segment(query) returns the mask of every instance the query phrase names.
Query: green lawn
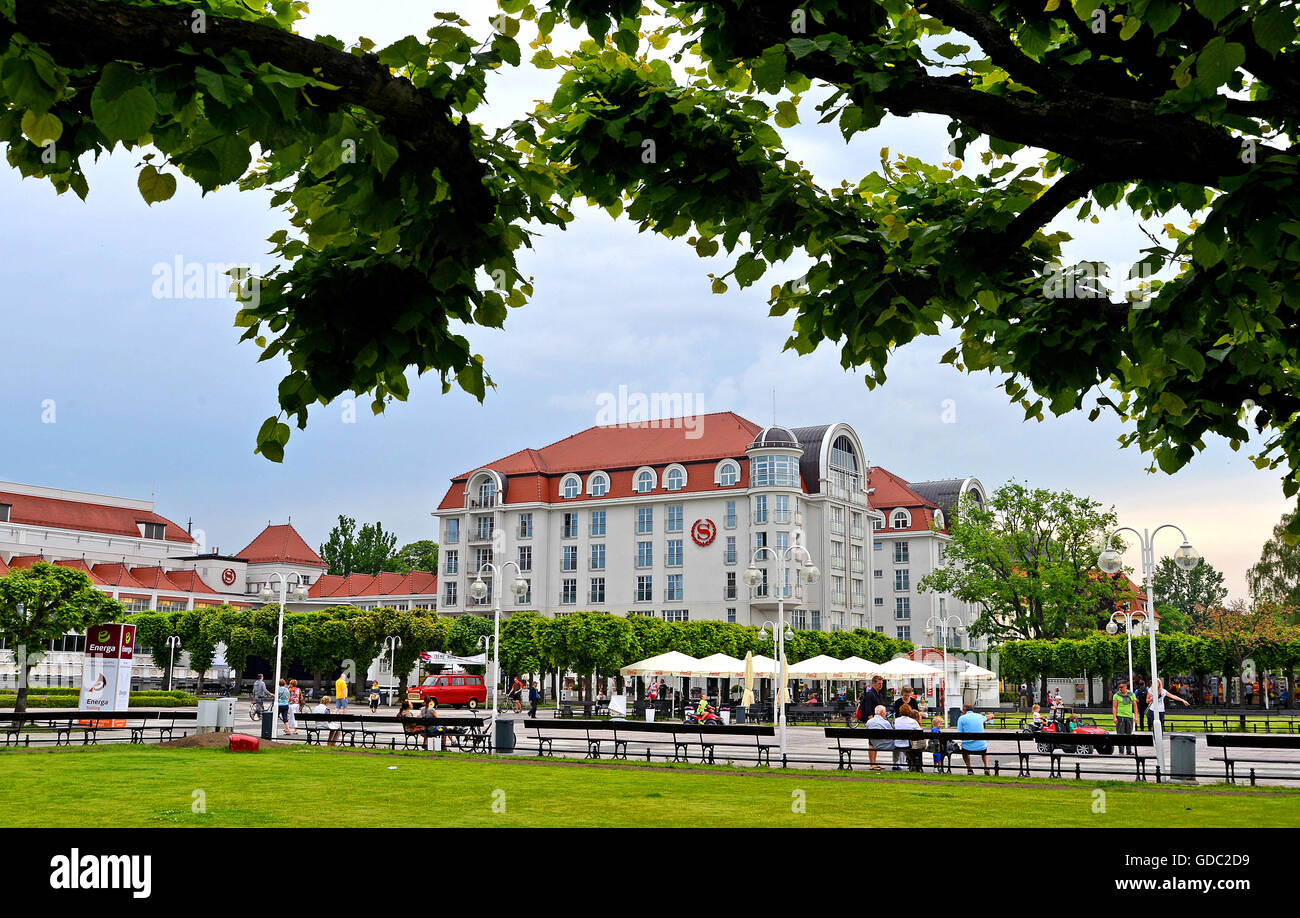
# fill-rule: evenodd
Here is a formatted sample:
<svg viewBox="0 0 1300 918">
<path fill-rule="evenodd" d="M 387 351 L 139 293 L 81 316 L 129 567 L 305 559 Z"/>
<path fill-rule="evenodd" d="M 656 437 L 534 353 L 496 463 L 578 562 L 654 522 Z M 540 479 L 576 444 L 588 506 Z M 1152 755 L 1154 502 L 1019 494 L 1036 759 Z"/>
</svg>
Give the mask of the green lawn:
<svg viewBox="0 0 1300 918">
<path fill-rule="evenodd" d="M 242 755 L 226 751 L 127 745 L 0 753 L 0 825 L 84 827 L 137 826 L 368 826 L 1131 826 L 1293 826 L 1300 822 L 1300 792 L 1263 790 L 1223 793 L 1221 788 L 1189 792 L 1116 783 L 987 780 L 955 777 L 854 774 L 852 781 L 828 773 L 739 773 L 659 767 L 605 768 L 588 764 L 468 758 L 459 755 L 361 754 L 297 747 Z M 1094 790 L 1104 789 L 1105 813 L 1095 813 Z M 199 799 L 207 812 L 192 812 Z"/>
</svg>

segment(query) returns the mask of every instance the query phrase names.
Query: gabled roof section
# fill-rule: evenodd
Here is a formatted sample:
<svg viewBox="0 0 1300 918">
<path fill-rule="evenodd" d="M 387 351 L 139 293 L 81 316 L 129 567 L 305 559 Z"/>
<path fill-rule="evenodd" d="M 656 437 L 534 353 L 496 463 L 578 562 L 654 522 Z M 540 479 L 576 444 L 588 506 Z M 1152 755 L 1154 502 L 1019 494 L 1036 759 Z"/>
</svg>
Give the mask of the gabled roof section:
<svg viewBox="0 0 1300 918">
<path fill-rule="evenodd" d="M 236 554 L 240 557 L 247 559 L 249 563 L 259 563 L 282 562 L 324 567 L 328 566 L 306 542 L 291 524 L 282 525 L 269 525 L 246 547 Z"/>
<path fill-rule="evenodd" d="M 915 491 L 907 481 L 879 466 L 873 466 L 870 470 L 868 487 L 875 490 L 869 497 L 871 507 L 886 514 L 883 532 L 930 532 L 934 522 L 934 510 L 939 509 L 936 504 Z M 891 512 L 900 508 L 908 510 L 911 518 L 910 525 L 904 529 L 894 529 L 892 525 Z"/>
<path fill-rule="evenodd" d="M 53 563 L 57 565 L 67 567 L 78 570 L 87 575 L 94 585 L 105 585 L 104 581 L 82 560 L 60 560 Z"/>
<path fill-rule="evenodd" d="M 217 591 L 207 585 L 195 570 L 174 570 L 166 572 L 166 579 L 172 583 L 176 589 L 182 592 L 209 594 L 216 595 Z"/>
<path fill-rule="evenodd" d="M 104 585 L 143 590 L 147 588 L 136 580 L 124 565 L 119 563 L 101 563 L 93 566 L 92 571 L 104 581 Z"/>
</svg>

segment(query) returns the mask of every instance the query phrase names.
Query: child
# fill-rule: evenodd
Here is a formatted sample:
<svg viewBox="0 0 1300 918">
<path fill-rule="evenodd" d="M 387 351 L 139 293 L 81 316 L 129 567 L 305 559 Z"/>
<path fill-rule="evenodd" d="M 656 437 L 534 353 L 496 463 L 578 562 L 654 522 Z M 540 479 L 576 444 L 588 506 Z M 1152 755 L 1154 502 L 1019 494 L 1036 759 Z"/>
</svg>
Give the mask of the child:
<svg viewBox="0 0 1300 918">
<path fill-rule="evenodd" d="M 369 696 L 369 703 L 371 714 L 377 713 L 377 709 L 380 701 L 379 685 L 377 681 L 372 681 Z"/>
<path fill-rule="evenodd" d="M 939 716 L 932 717 L 932 727 L 930 733 L 936 736 L 931 742 L 931 746 L 933 757 L 933 762 L 936 772 L 941 772 L 942 768 L 944 747 L 943 742 L 939 735 L 943 724 L 943 718 Z"/>
<path fill-rule="evenodd" d="M 1042 726 L 1042 716 L 1039 704 L 1035 703 L 1032 707 L 1032 718 L 1034 726 Z"/>
</svg>

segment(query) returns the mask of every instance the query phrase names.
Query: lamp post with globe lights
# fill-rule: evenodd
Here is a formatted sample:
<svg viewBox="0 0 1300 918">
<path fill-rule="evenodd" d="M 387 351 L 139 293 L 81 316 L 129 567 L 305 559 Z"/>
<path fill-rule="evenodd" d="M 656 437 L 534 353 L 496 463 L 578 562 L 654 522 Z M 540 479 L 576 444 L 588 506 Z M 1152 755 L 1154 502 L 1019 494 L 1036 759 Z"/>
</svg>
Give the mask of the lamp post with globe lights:
<svg viewBox="0 0 1300 918">
<path fill-rule="evenodd" d="M 955 614 L 951 614 L 945 617 L 935 616 L 929 617 L 925 631 L 926 637 L 933 637 L 936 625 L 939 630 L 942 644 L 943 662 L 943 696 L 940 700 L 944 717 L 946 722 L 949 711 L 953 709 L 950 699 L 950 686 L 948 681 L 947 646 L 947 636 L 949 632 L 961 631 L 963 627 L 961 618 Z M 960 698 L 956 707 L 960 708 Z"/>
<path fill-rule="evenodd" d="M 1131 691 L 1134 687 L 1132 653 L 1132 638 L 1143 636 L 1143 631 L 1146 615 L 1144 611 L 1118 610 L 1111 614 L 1111 619 L 1106 626 L 1106 631 L 1113 636 L 1119 632 L 1119 621 L 1123 621 L 1127 639 L 1128 673 L 1128 683 Z"/>
<path fill-rule="evenodd" d="M 1107 546 L 1113 544 L 1118 533 L 1127 531 L 1138 537 L 1145 585 L 1145 630 L 1149 638 L 1149 649 L 1151 676 L 1151 692 L 1156 691 L 1158 677 L 1156 635 L 1158 624 L 1154 614 L 1153 593 L 1153 574 L 1155 566 L 1153 542 L 1155 536 L 1162 530 L 1168 528 L 1177 530 L 1183 542 L 1173 555 L 1175 565 L 1185 571 L 1191 571 L 1200 563 L 1201 557 L 1190 543 L 1184 531 L 1174 524 L 1163 524 L 1153 530 L 1139 531 L 1131 527 L 1119 527 L 1112 532 L 1105 542 Z M 1098 557 L 1098 566 L 1104 573 L 1113 575 L 1122 572 L 1121 551 L 1108 547 Z M 1167 770 L 1163 744 L 1163 729 L 1158 713 L 1152 717 L 1152 730 L 1157 762 L 1162 771 Z M 1159 698 L 1153 698 L 1152 704 L 1159 702 Z"/>
<path fill-rule="evenodd" d="M 279 611 L 276 642 L 276 655 L 274 681 L 274 690 L 276 694 L 278 709 L 278 695 L 281 673 L 283 642 L 283 631 L 285 608 L 289 592 L 289 578 L 297 578 L 297 582 L 292 592 L 292 596 L 297 602 L 307 599 L 308 593 L 302 581 L 302 575 L 295 571 L 285 575 L 278 571 L 270 573 L 269 577 L 279 581 Z M 277 596 L 268 581 L 259 593 L 259 597 L 265 604 L 273 601 Z M 276 717 L 272 715 L 272 726 L 271 739 L 275 740 L 278 734 L 278 726 Z"/>
<path fill-rule="evenodd" d="M 499 646 L 501 603 L 501 589 L 491 589 L 483 579 L 484 572 L 489 573 L 494 583 L 498 581 L 500 575 L 512 566 L 517 574 L 511 585 L 512 593 L 517 597 L 523 597 L 529 590 L 529 582 L 522 577 L 522 571 L 515 561 L 506 561 L 500 565 L 490 562 L 483 563 L 479 568 L 475 579 L 469 587 L 470 594 L 475 600 L 482 601 L 491 591 L 493 600 L 494 631 L 492 645 L 492 663 L 490 678 L 492 686 L 491 729 L 492 742 L 496 743 L 496 728 L 498 717 L 497 684 L 499 680 Z"/>
<path fill-rule="evenodd" d="M 761 546 L 753 553 L 750 564 L 743 575 L 744 582 L 752 589 L 757 588 L 764 582 L 762 572 L 757 566 L 758 559 L 765 553 L 780 565 L 779 570 L 782 575 L 777 587 L 778 603 L 778 617 L 774 631 L 776 642 L 775 674 L 778 678 L 777 715 L 779 734 L 779 747 L 783 762 L 786 754 L 786 719 L 784 691 L 786 683 L 787 669 L 785 656 L 786 624 L 784 618 L 784 606 L 790 562 L 802 556 L 803 560 L 799 565 L 797 579 L 804 584 L 811 585 L 820 579 L 820 570 L 813 562 L 807 549 L 797 543 L 781 551 L 770 546 Z"/>
</svg>

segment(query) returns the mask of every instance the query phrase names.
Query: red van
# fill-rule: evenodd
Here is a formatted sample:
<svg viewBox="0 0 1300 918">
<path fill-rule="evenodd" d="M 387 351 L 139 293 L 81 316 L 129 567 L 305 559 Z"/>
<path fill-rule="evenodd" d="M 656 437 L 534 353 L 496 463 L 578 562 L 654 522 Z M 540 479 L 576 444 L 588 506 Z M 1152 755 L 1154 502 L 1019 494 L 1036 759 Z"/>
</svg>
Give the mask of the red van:
<svg viewBox="0 0 1300 918">
<path fill-rule="evenodd" d="M 486 702 L 486 689 L 483 676 L 464 673 L 448 673 L 428 676 L 421 685 L 412 687 L 408 691 L 407 697 L 414 705 L 421 705 L 426 700 L 431 700 L 433 707 L 444 706 L 465 706 L 473 710 Z"/>
</svg>

